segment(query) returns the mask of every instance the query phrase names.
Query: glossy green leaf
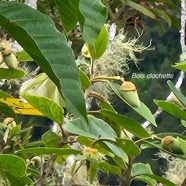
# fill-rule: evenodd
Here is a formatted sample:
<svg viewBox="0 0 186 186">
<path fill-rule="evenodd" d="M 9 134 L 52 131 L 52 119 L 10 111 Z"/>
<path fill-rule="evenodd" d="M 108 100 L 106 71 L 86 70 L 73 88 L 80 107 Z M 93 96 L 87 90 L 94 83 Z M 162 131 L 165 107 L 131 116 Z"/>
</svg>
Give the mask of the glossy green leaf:
<svg viewBox="0 0 186 186">
<path fill-rule="evenodd" d="M 0 98 L 11 98 L 13 97 L 9 94 L 1 90 L 0 91 Z"/>
<path fill-rule="evenodd" d="M 53 21 L 49 17 L 30 7 L 22 3 L 12 2 L 0 2 L 0 26 L 4 29 L 15 38 L 24 49 L 33 59 L 57 86 L 64 96 L 68 111 L 73 114 L 82 117 L 87 120 L 86 110 L 84 97 L 80 88 L 79 73 L 75 63 L 75 59 L 73 54 L 63 33 L 61 33 L 57 30 Z"/>
<path fill-rule="evenodd" d="M 17 125 L 11 129 L 10 134 L 11 137 L 15 136 L 15 135 L 21 131 L 21 125 Z"/>
<path fill-rule="evenodd" d="M 79 74 L 80 78 L 81 86 L 82 89 L 86 89 L 89 88 L 90 84 L 90 82 L 89 77 L 84 73 L 86 72 L 83 72 L 80 68 L 79 70 Z"/>
<path fill-rule="evenodd" d="M 24 71 L 17 69 L 10 69 L 0 68 L 0 79 L 15 79 L 24 77 L 25 73 Z"/>
<path fill-rule="evenodd" d="M 122 100 L 124 102 L 128 105 L 134 110 L 141 116 L 147 120 L 148 121 L 155 126 L 157 126 L 155 119 L 149 108 L 142 102 L 140 102 L 140 106 L 138 107 L 132 107 L 122 96 L 120 91 L 120 87 L 119 85 L 115 83 L 110 83 L 110 82 L 108 83 L 111 88 Z"/>
<path fill-rule="evenodd" d="M 179 62 L 174 65 L 172 65 L 173 67 L 177 69 L 186 71 L 186 62 L 185 61 L 183 62 Z"/>
<path fill-rule="evenodd" d="M 3 114 L 9 117 L 15 118 L 13 119 L 16 121 L 18 121 L 17 115 L 15 113 L 9 106 L 5 104 L 0 102 L 0 114 Z"/>
<path fill-rule="evenodd" d="M 144 174 L 144 176 L 146 176 L 155 180 L 159 182 L 160 183 L 161 183 L 165 186 L 175 186 L 177 185 L 168 180 L 162 177 L 152 174 Z"/>
<path fill-rule="evenodd" d="M 118 145 L 119 146 L 126 152 L 129 157 L 137 157 L 140 153 L 141 152 L 138 146 L 134 144 L 134 142 L 132 140 L 128 139 L 121 138 L 117 138 L 116 140 Z"/>
<path fill-rule="evenodd" d="M 181 103 L 185 106 L 186 106 L 186 98 L 173 84 L 169 79 L 167 82 L 167 83 L 171 90 Z"/>
<path fill-rule="evenodd" d="M 25 62 L 29 61 L 33 61 L 33 60 L 26 51 L 23 50 L 19 52 L 16 52 L 16 56 L 18 61 L 22 61 Z"/>
<path fill-rule="evenodd" d="M 8 172 L 14 176 L 17 177 L 23 177 L 26 173 L 26 166 L 25 161 L 21 158 L 17 156 L 8 154 L 0 154 L 0 169 Z"/>
<path fill-rule="evenodd" d="M 48 148 L 52 147 L 50 148 L 54 147 L 57 147 L 57 145 L 60 139 L 60 137 L 55 133 L 50 130 L 46 132 L 41 136 L 43 137 L 41 137 L 43 142 L 45 146 L 46 147 L 50 147 Z"/>
<path fill-rule="evenodd" d="M 116 112 L 115 110 L 109 101 L 105 99 L 100 99 L 102 98 L 99 99 L 98 97 L 99 101 L 99 104 L 101 109 L 106 109 L 111 111 Z"/>
<path fill-rule="evenodd" d="M 153 8 L 155 9 L 151 9 L 151 12 L 162 18 L 167 22 L 169 27 L 171 27 L 172 22 L 170 17 L 169 16 L 165 11 L 159 9 Z"/>
<path fill-rule="evenodd" d="M 64 125 L 64 129 L 69 132 L 75 134 L 82 136 L 83 136 L 94 139 L 98 139 L 99 137 L 104 138 L 108 138 L 113 139 L 117 136 L 116 135 L 113 129 L 104 121 L 100 119 L 96 118 L 92 116 L 89 116 L 88 119 L 89 124 L 88 125 L 80 118 L 76 119 L 72 121 L 70 121 L 66 124 Z"/>
<path fill-rule="evenodd" d="M 142 174 L 152 174 L 152 171 L 149 164 L 137 163 L 133 164 L 133 166 L 131 172 L 131 176 L 134 177 L 135 177 Z"/>
<path fill-rule="evenodd" d="M 126 0 L 126 5 L 130 6 L 143 14 L 152 18 L 153 19 L 155 19 L 155 16 L 151 11 L 137 3 L 135 3 L 135 2 L 130 0 Z"/>
<path fill-rule="evenodd" d="M 184 110 L 180 109 L 180 107 L 175 104 L 171 102 L 160 100 L 154 100 L 155 103 L 161 108 L 165 111 L 181 119 L 186 120 L 186 112 Z"/>
<path fill-rule="evenodd" d="M 117 144 L 113 144 L 110 142 L 106 142 L 108 141 L 104 142 L 110 149 L 115 155 L 121 158 L 123 162 L 129 163 L 129 159 L 127 154 L 121 147 L 116 145 Z"/>
<path fill-rule="evenodd" d="M 21 177 L 16 177 L 10 174 L 7 174 L 7 177 L 11 185 L 16 186 L 21 186 L 32 185 L 32 181 L 29 177 L 25 176 L 24 176 L 20 178 Z"/>
<path fill-rule="evenodd" d="M 131 176 L 134 177 L 136 177 L 134 178 L 145 182 L 152 186 L 156 186 L 157 184 L 156 180 L 149 177 L 143 174 L 153 174 L 149 164 L 137 163 L 135 163 L 132 168 L 131 172 Z"/>
<path fill-rule="evenodd" d="M 108 110 L 100 110 L 99 112 L 103 115 L 110 119 L 120 126 L 124 129 L 128 131 L 134 135 L 135 136 L 139 138 L 149 137 L 150 136 L 148 132 L 136 121 L 132 119 L 122 115 L 116 113 Z"/>
<path fill-rule="evenodd" d="M 107 27 L 108 26 L 104 25 L 101 30 L 98 36 L 95 41 L 95 46 L 87 45 L 89 46 L 89 50 L 91 54 L 91 56 L 95 61 L 95 59 L 99 59 L 103 54 L 107 48 L 108 42 L 108 32 Z"/>
<path fill-rule="evenodd" d="M 185 120 L 181 120 L 181 124 L 186 128 L 186 121 Z"/>
<path fill-rule="evenodd" d="M 110 164 L 106 162 L 102 162 L 99 167 L 100 167 L 100 169 L 106 172 L 109 172 L 115 175 L 119 175 L 120 176 L 122 174 L 121 169 L 117 166 Z"/>
<path fill-rule="evenodd" d="M 64 0 L 66 1 L 60 0 L 55 0 L 56 6 L 58 10 L 59 11 L 63 26 L 64 27 L 66 32 L 68 32 L 72 30 L 76 25 L 79 20 L 80 24 L 82 22 L 81 19 L 83 19 L 81 14 L 79 10 L 79 0 Z"/>
<path fill-rule="evenodd" d="M 95 180 L 97 175 L 98 165 L 98 164 L 94 162 L 95 163 L 90 163 L 90 165 L 88 171 L 89 181 L 91 185 Z"/>
<path fill-rule="evenodd" d="M 99 161 L 92 158 L 88 158 L 90 157 L 86 158 L 93 164 L 97 164 L 95 165 L 101 170 L 107 173 L 109 173 L 109 172 L 115 175 L 119 175 L 119 177 L 122 173 L 120 168 L 119 167 L 109 163 L 105 161 Z"/>
<path fill-rule="evenodd" d="M 69 132 L 74 134 L 90 138 L 95 139 L 101 138 L 105 139 L 104 142 L 111 151 L 116 155 L 120 157 L 126 162 L 128 161 L 128 158 L 125 152 L 119 147 L 115 144 L 115 139 L 116 135 L 114 130 L 111 128 L 109 124 L 108 124 L 104 121 L 100 119 L 91 116 L 87 118 L 89 123 L 87 126 L 86 124 L 81 118 L 75 119 L 77 120 L 70 121 L 66 124 L 64 125 L 64 129 Z M 109 141 L 105 140 L 108 139 Z"/>
<path fill-rule="evenodd" d="M 179 142 L 181 149 L 185 156 L 186 156 L 186 140 L 180 139 L 182 138 L 177 138 Z"/>
<path fill-rule="evenodd" d="M 44 115 L 57 123 L 61 125 L 63 121 L 63 108 L 58 105 L 58 104 L 51 100 L 45 97 L 31 96 L 33 95 L 25 94 L 20 95 L 29 102 L 32 106 L 38 110 Z"/>
<path fill-rule="evenodd" d="M 80 11 L 84 17 L 83 32 L 82 36 L 86 43 L 90 44 L 95 47 L 95 43 L 96 39 L 100 33 L 102 27 L 106 21 L 107 20 L 108 12 L 106 7 L 102 2 L 101 0 L 88 1 L 86 0 L 80 0 L 80 2 L 79 7 Z"/>
<path fill-rule="evenodd" d="M 30 148 L 19 150 L 14 153 L 19 154 L 26 154 L 39 155 L 43 154 L 41 155 L 67 155 L 78 154 L 81 152 L 79 151 L 74 149 L 66 148 L 52 148 L 40 147 L 36 147 L 34 148 Z"/>
<path fill-rule="evenodd" d="M 102 153 L 111 157 L 112 157 L 116 156 L 112 153 L 114 152 L 111 152 L 110 148 L 108 148 L 104 142 L 100 142 L 95 145 L 95 146 L 98 151 Z M 79 136 L 77 139 L 77 141 L 83 145 L 88 146 L 88 147 L 92 145 L 93 141 L 92 139 L 82 136 Z"/>
</svg>

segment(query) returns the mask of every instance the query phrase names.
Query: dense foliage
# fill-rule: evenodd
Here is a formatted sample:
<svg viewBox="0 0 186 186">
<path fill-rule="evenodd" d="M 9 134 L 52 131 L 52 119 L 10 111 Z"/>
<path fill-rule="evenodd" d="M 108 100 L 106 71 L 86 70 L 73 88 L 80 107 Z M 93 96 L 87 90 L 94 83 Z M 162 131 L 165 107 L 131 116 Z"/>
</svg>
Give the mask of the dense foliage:
<svg viewBox="0 0 186 186">
<path fill-rule="evenodd" d="M 179 22 L 174 15 L 177 10 L 179 1 L 133 1 L 129 0 L 107 1 L 96 0 L 92 1 L 82 0 L 57 0 L 53 1 L 38 1 L 38 9 L 36 10 L 21 2 L 0 2 L 0 25 L 4 35 L 1 39 L 0 48 L 0 77 L 1 81 L 0 100 L 0 109 L 1 117 L 0 134 L 2 139 L 0 145 L 0 175 L 1 185 L 38 185 L 75 185 L 80 184 L 89 185 L 108 184 L 101 180 L 105 172 L 105 178 L 109 175 L 114 176 L 115 185 L 130 186 L 134 180 L 139 180 L 153 186 L 159 183 L 170 186 L 177 184 L 154 174 L 149 164 L 135 161 L 145 148 L 155 148 L 178 158 L 185 160 L 186 150 L 186 136 L 176 133 L 160 133 L 154 134 L 145 128 L 134 118 L 118 113 L 111 103 L 111 97 L 118 96 L 121 100 L 122 106 L 131 108 L 139 117 L 148 122 L 153 126 L 157 127 L 156 119 L 149 108 L 141 100 L 134 82 L 124 79 L 130 70 L 129 63 L 133 62 L 136 69 L 140 67 L 138 53 L 151 49 L 150 41 L 145 45 L 139 44 L 141 37 L 145 37 L 146 29 L 146 16 L 158 24 L 161 29 L 165 29 L 166 25 L 179 27 Z M 154 97 L 153 104 L 179 119 L 181 124 L 185 127 L 186 115 L 185 111 L 186 103 L 186 97 L 168 80 L 166 86 L 174 93 L 174 99 L 169 101 L 159 100 Z M 52 127 L 47 124 L 48 129 L 39 139 L 33 138 L 33 132 L 42 117 L 49 118 L 52 123 Z M 180 57 L 180 62 L 176 63 L 173 67 L 179 70 L 186 71 L 185 52 Z M 19 43 L 24 50 L 14 53 L 12 43 L 7 37 L 11 37 Z M 117 26 L 116 32 L 112 36 L 111 27 Z M 30 120 L 25 126 L 25 118 Z M 32 61 L 36 63 L 35 69 L 32 65 Z M 13 91 L 9 91 L 13 85 Z M 146 79 L 142 78 L 144 84 Z M 93 102 L 96 106 L 92 107 Z M 8 36 L 4 37 L 6 32 Z"/>
</svg>

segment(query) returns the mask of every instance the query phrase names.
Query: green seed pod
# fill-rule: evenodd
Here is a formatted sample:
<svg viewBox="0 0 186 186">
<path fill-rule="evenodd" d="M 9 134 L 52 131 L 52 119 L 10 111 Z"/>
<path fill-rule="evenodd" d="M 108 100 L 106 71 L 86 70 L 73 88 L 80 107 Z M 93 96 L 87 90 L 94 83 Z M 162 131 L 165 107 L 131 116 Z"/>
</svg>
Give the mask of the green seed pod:
<svg viewBox="0 0 186 186">
<path fill-rule="evenodd" d="M 5 63 L 9 68 L 14 69 L 18 67 L 18 62 L 16 57 L 14 53 L 11 53 L 7 51 L 6 54 L 3 50 L 2 55 L 3 53 L 3 59 Z"/>
<path fill-rule="evenodd" d="M 183 154 L 183 152 L 180 146 L 179 140 L 178 139 L 171 136 L 167 136 L 163 138 L 161 142 L 161 144 L 162 148 L 173 153 L 178 154 Z"/>
<path fill-rule="evenodd" d="M 138 107 L 140 106 L 140 102 L 139 98 L 135 85 L 131 82 L 125 81 L 120 87 L 121 92 L 122 96 L 130 105 L 134 107 Z"/>
</svg>

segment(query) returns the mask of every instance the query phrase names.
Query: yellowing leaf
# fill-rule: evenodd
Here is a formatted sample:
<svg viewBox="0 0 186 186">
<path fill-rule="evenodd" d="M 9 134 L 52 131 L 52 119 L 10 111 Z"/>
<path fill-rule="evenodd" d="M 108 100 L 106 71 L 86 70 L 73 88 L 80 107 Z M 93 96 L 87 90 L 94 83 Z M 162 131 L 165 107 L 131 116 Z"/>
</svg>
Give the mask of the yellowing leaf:
<svg viewBox="0 0 186 186">
<path fill-rule="evenodd" d="M 31 105 L 28 103 L 26 103 L 20 99 L 10 98 L 0 98 L 0 102 L 4 103 L 11 107 L 14 111 L 16 114 L 27 115 L 43 116 L 43 114 L 36 109 Z"/>
</svg>

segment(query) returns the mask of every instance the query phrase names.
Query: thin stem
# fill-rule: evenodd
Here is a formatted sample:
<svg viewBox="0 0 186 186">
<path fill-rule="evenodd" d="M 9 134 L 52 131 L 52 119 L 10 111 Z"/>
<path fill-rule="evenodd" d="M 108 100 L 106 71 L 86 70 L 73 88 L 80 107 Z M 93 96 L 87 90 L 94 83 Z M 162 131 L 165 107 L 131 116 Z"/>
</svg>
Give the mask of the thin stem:
<svg viewBox="0 0 186 186">
<path fill-rule="evenodd" d="M 90 71 L 90 79 L 93 79 L 94 77 L 94 61 L 91 57 L 90 59 L 91 60 Z"/>
<path fill-rule="evenodd" d="M 111 76 L 113 77 L 105 76 L 97 76 L 91 79 L 92 84 L 93 83 L 103 81 L 110 80 L 121 81 L 122 84 L 124 82 L 124 78 L 123 78 L 119 76 Z"/>
<path fill-rule="evenodd" d="M 149 139 L 154 140 L 162 141 L 162 138 L 161 138 L 157 136 L 152 136 L 148 137 L 135 141 L 135 144 L 138 146 L 142 144 L 142 142 L 149 140 Z"/>
<path fill-rule="evenodd" d="M 87 111 L 88 114 L 100 114 L 100 111 Z"/>
<path fill-rule="evenodd" d="M 48 175 L 52 172 L 56 158 L 59 156 L 57 155 L 52 155 L 48 162 L 48 163 L 47 167 L 43 170 L 42 174 L 38 180 L 36 184 L 36 186 L 42 186 L 44 183 Z M 57 146 L 58 147 L 63 147 L 66 143 L 68 136 L 66 135 L 67 136 L 63 136 Z"/>
<path fill-rule="evenodd" d="M 94 148 L 96 144 L 103 141 L 107 141 L 113 143 L 117 143 L 112 139 L 106 138 L 102 138 L 98 137 L 98 139 L 94 140 L 91 145 L 91 148 Z"/>
</svg>

